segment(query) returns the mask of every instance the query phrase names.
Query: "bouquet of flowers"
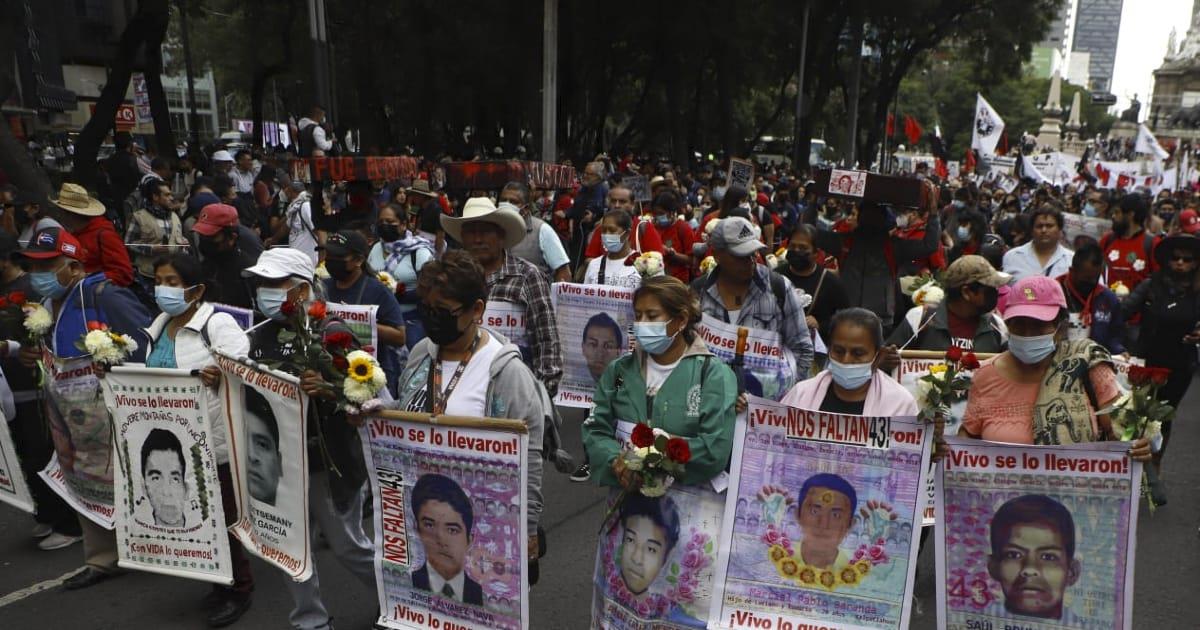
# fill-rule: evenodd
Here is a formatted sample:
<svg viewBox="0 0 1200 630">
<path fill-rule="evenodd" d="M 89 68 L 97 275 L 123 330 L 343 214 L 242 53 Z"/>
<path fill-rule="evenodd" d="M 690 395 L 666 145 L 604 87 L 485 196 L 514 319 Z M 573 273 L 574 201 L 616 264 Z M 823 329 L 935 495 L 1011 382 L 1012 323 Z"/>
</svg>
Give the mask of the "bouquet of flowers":
<svg viewBox="0 0 1200 630">
<path fill-rule="evenodd" d="M 95 362 L 108 366 L 121 364 L 131 354 L 137 350 L 138 344 L 131 337 L 111 331 L 105 323 L 90 320 L 87 324 L 87 331 L 75 344 L 76 348 L 91 355 Z"/>
<path fill-rule="evenodd" d="M 937 306 L 944 298 L 944 291 L 933 276 L 928 274 L 923 274 L 919 276 L 906 276 L 899 279 L 902 292 L 910 297 L 916 306 Z"/>
<path fill-rule="evenodd" d="M 675 481 L 683 476 L 685 468 L 691 457 L 690 447 L 684 438 L 673 437 L 661 429 L 653 428 L 644 422 L 636 424 L 630 438 L 631 448 L 626 448 L 620 455 L 627 469 L 638 474 L 637 492 L 644 496 L 654 498 L 663 496 Z M 607 524 L 614 513 L 615 514 L 630 491 L 624 489 L 603 520 Z"/>
<path fill-rule="evenodd" d="M 1170 375 L 1170 370 L 1166 368 L 1136 366 L 1130 366 L 1128 376 L 1132 391 L 1122 397 L 1112 406 L 1109 414 L 1113 424 L 1113 429 L 1122 441 L 1131 441 L 1141 438 L 1146 438 L 1150 441 L 1152 451 L 1160 451 L 1162 444 L 1162 424 L 1172 421 L 1176 410 L 1172 405 L 1159 400 L 1159 389 L 1166 384 Z M 1156 505 L 1151 498 L 1149 504 L 1152 510 Z"/>
<path fill-rule="evenodd" d="M 7 299 L 11 305 L 18 305 L 24 317 L 23 327 L 27 333 L 26 340 L 35 346 L 46 335 L 53 326 L 53 319 L 49 311 L 39 303 L 27 301 L 24 292 L 12 292 Z"/>
<path fill-rule="evenodd" d="M 647 278 L 664 275 L 664 263 L 662 253 L 651 251 L 642 254 L 635 259 L 633 265 L 638 272 L 643 278 Z"/>
<path fill-rule="evenodd" d="M 931 366 L 928 373 L 918 378 L 916 399 L 920 410 L 918 417 L 923 421 L 932 422 L 939 416 L 943 418 L 948 414 L 951 404 L 965 397 L 970 386 L 970 377 L 962 372 L 976 369 L 981 365 L 974 352 L 963 352 L 961 348 L 953 347 L 946 352 L 945 362 Z"/>
</svg>

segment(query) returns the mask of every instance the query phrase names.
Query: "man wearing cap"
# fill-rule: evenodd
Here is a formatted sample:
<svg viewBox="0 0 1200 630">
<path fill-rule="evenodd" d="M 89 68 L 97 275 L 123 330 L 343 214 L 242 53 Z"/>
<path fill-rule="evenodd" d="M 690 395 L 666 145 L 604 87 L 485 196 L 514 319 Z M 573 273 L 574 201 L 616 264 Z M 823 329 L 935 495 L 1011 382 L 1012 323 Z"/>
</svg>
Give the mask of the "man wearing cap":
<svg viewBox="0 0 1200 630">
<path fill-rule="evenodd" d="M 257 310 L 269 320 L 251 333 L 249 358 L 256 361 L 278 362 L 281 370 L 300 377 L 300 386 L 309 396 L 308 419 L 310 452 L 309 507 L 311 518 L 317 523 L 340 562 L 368 587 L 370 593 L 376 593 L 373 546 L 362 527 L 362 507 L 368 495 L 367 476 L 357 430 L 347 422 L 345 415 L 331 399 L 332 393 L 319 373 L 313 370 L 301 371 L 293 360 L 297 353 L 292 321 L 283 313 L 293 308 L 302 314 L 317 297 L 314 284 L 315 264 L 309 254 L 287 247 L 277 247 L 264 252 L 255 265 L 246 269 L 242 275 L 255 284 Z M 296 628 L 329 628 L 330 616 L 321 598 L 318 574 L 315 565 L 312 576 L 304 582 L 285 581 L 295 603 L 288 620 Z M 339 320 L 328 318 L 316 323 L 323 337 L 336 333 L 348 333 L 352 343 L 347 350 L 329 349 L 340 356 L 359 347 L 348 327 Z"/>
<path fill-rule="evenodd" d="M 152 322 L 147 310 L 129 290 L 115 285 L 102 273 L 88 273 L 80 259 L 84 249 L 77 239 L 63 228 L 50 228 L 36 233 L 22 254 L 29 261 L 32 289 L 43 296 L 43 304 L 50 313 L 54 324 L 43 339 L 41 346 L 21 346 L 20 361 L 27 369 L 35 369 L 41 360 L 49 374 L 44 384 L 45 410 L 58 458 L 65 474 L 70 475 L 67 486 L 73 492 L 71 480 L 86 479 L 88 489 L 102 488 L 107 496 L 91 496 L 92 500 L 112 504 L 112 455 L 109 422 L 96 415 L 105 413 L 102 403 L 98 408 L 95 401 L 102 400 L 99 380 L 92 370 L 91 358 L 74 345 L 88 332 L 89 322 L 100 322 L 116 333 L 128 335 L 139 345 L 126 361 L 143 362 L 147 340 L 144 330 Z M 67 589 L 86 588 L 112 576 L 118 571 L 115 534 L 79 514 L 78 518 L 83 533 L 86 568 L 63 583 Z"/>
<path fill-rule="evenodd" d="M 80 260 L 87 274 L 102 271 L 116 285 L 126 287 L 133 283 L 133 268 L 123 239 L 112 223 L 104 217 L 105 207 L 78 184 L 64 183 L 53 203 L 64 212 L 58 212 L 60 222 L 81 245 Z"/>
<path fill-rule="evenodd" d="M 507 183 L 499 193 L 499 206 L 505 208 L 505 204 L 519 213 L 525 223 L 525 233 L 520 243 L 511 250 L 512 254 L 536 265 L 544 274 L 555 282 L 569 282 L 571 279 L 569 259 L 561 241 L 552 227 L 539 218 L 531 216 L 529 200 L 529 187 L 521 182 L 512 181 Z"/>
<path fill-rule="evenodd" d="M 312 195 L 306 190 L 303 182 L 293 180 L 283 191 L 288 204 L 284 217 L 284 222 L 278 226 L 275 233 L 263 242 L 267 249 L 275 245 L 284 244 L 309 256 L 315 266 L 318 260 L 317 248 L 319 241 L 312 215 Z"/>
<path fill-rule="evenodd" d="M 525 236 L 525 223 L 518 212 L 510 208 L 498 209 L 485 196 L 468 199 L 463 209 L 463 217 L 441 216 L 441 223 L 446 233 L 460 243 L 483 266 L 489 288 L 488 309 L 484 314 L 486 325 L 495 303 L 508 303 L 498 306 L 511 308 L 512 314 L 504 318 L 523 319 L 523 326 L 501 329 L 522 350 L 523 358 L 553 398 L 562 375 L 562 357 L 548 279 L 535 265 L 509 253 Z"/>
<path fill-rule="evenodd" d="M 945 351 L 954 346 L 968 352 L 1001 353 L 1007 346 L 1007 329 L 995 309 L 999 298 L 999 288 L 1008 284 L 1011 279 L 1007 274 L 996 271 L 986 259 L 977 255 L 964 255 L 948 267 L 942 278 L 946 296 L 936 307 L 914 308 L 901 322 L 890 336 L 884 349 L 883 369 L 889 370 L 899 363 L 898 347 L 916 350 Z"/>
<path fill-rule="evenodd" d="M 419 179 L 412 181 L 412 186 L 406 189 L 406 200 L 408 204 L 408 222 L 413 228 L 413 232 L 434 244 L 435 253 L 438 257 L 445 252 L 446 248 L 445 234 L 440 222 L 440 217 L 444 215 L 437 193 L 432 191 L 428 180 Z"/>
<path fill-rule="evenodd" d="M 217 151 L 212 154 L 211 161 L 213 165 L 214 174 L 229 176 L 234 166 L 235 161 L 232 155 L 229 151 L 223 149 Z"/>
<path fill-rule="evenodd" d="M 1110 286 L 1120 281 L 1127 289 L 1132 290 L 1158 268 L 1153 253 L 1160 239 L 1144 229 L 1150 213 L 1149 206 L 1141 194 L 1127 194 L 1111 212 L 1112 230 L 1101 237 L 1100 244 L 1107 269 L 1106 283 Z M 1200 230 L 1200 224 L 1193 210 L 1190 217 L 1194 221 L 1190 233 Z M 1185 218 L 1186 212 L 1180 218 L 1182 227 Z"/>
<path fill-rule="evenodd" d="M 237 210 L 226 204 L 212 203 L 202 209 L 192 231 L 196 234 L 197 248 L 202 257 L 202 265 L 206 279 L 220 289 L 220 301 L 233 306 L 250 309 L 254 308 L 250 292 L 242 277 L 242 271 L 254 265 L 262 251 L 248 252 L 241 245 L 240 230 L 245 228 L 239 224 Z"/>
<path fill-rule="evenodd" d="M 781 341 L 792 355 L 797 375 L 808 375 L 813 358 L 813 346 L 803 310 L 790 280 L 757 261 L 757 254 L 766 247 L 759 239 L 759 231 L 749 220 L 742 217 L 728 217 L 719 221 L 710 233 L 708 242 L 718 266 L 709 273 L 693 282 L 692 289 L 699 297 L 702 312 L 726 323 L 778 333 Z M 789 390 L 793 383 L 785 383 L 779 389 L 781 395 Z"/>
<path fill-rule="evenodd" d="M 377 351 L 380 363 L 388 377 L 388 386 L 394 393 L 397 379 L 403 367 L 399 352 L 406 344 L 404 316 L 396 297 L 377 277 L 367 272 L 366 258 L 370 249 L 363 235 L 356 230 L 342 230 L 329 235 L 324 246 L 325 255 L 324 263 L 330 277 L 323 281 L 326 296 L 329 301 L 356 305 L 374 305 L 378 307 L 376 314 L 376 326 L 379 344 Z"/>
<path fill-rule="evenodd" d="M 151 295 L 155 284 L 154 273 L 154 260 L 164 255 L 181 251 L 191 244 L 183 235 L 180 217 L 174 208 L 176 204 L 169 184 L 164 179 L 152 178 L 142 185 L 143 205 L 129 217 L 129 223 L 126 235 L 126 243 L 138 273 L 138 279 Z"/>
</svg>

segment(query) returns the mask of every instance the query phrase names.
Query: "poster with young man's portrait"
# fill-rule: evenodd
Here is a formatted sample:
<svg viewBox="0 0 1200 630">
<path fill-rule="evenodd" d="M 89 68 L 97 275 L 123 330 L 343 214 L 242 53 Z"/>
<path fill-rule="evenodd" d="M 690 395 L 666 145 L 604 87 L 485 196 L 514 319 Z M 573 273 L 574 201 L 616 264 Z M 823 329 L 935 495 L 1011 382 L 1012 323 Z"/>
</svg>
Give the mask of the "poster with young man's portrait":
<svg viewBox="0 0 1200 630">
<path fill-rule="evenodd" d="M 297 377 L 260 365 L 247 363 L 218 353 L 218 366 L 229 384 L 224 389 L 224 405 L 230 421 L 228 444 L 231 470 L 239 508 L 239 520 L 229 529 L 249 551 L 280 568 L 297 582 L 307 579 L 312 571 L 310 534 L 308 524 L 308 451 L 306 446 L 308 397 L 301 391 Z"/>
<path fill-rule="evenodd" d="M 924 477 L 928 462 L 931 434 L 910 418 L 848 416 L 794 408 L 760 398 L 751 398 L 746 421 L 737 427 L 712 618 L 719 628 L 756 628 L 761 619 L 783 620 L 794 625 L 810 624 L 833 628 L 907 628 L 915 567 L 924 497 Z"/>
<path fill-rule="evenodd" d="M 939 618 L 944 620 L 943 628 L 964 630 L 982 627 L 1018 627 L 1029 630 L 1072 628 L 1132 628 L 1133 573 L 1141 464 L 1128 459 L 1128 443 L 1101 443 L 1060 446 L 1020 446 L 949 437 L 950 454 L 943 462 L 937 478 L 937 573 Z"/>
<path fill-rule="evenodd" d="M 621 287 L 567 283 L 554 283 L 552 287 L 559 338 L 563 348 L 564 373 L 555 402 L 562 406 L 586 408 L 591 406 L 596 384 L 604 371 L 611 362 L 630 352 L 630 332 L 633 320 L 633 290 Z"/>
<path fill-rule="evenodd" d="M 114 367 L 103 381 L 104 398 L 113 415 L 117 466 L 115 473 L 117 539 L 119 566 L 231 585 L 232 569 L 206 402 L 210 393 L 197 376 L 186 370 L 129 367 Z"/>
<path fill-rule="evenodd" d="M 479 427 L 435 425 L 386 413 L 369 417 L 360 431 L 374 502 L 375 562 L 380 610 L 379 625 L 391 628 L 467 627 L 521 630 L 528 627 L 528 524 L 526 519 L 527 435 L 497 421 L 481 418 Z"/>
</svg>

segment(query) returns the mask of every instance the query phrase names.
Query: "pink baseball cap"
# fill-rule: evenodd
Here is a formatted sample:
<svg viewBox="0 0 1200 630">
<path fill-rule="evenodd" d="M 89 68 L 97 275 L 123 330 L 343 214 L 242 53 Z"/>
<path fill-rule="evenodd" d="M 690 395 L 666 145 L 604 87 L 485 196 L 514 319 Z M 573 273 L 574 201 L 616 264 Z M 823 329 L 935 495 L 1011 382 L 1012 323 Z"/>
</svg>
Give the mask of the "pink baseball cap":
<svg viewBox="0 0 1200 630">
<path fill-rule="evenodd" d="M 1005 322 L 1017 317 L 1028 317 L 1042 321 L 1054 321 L 1058 316 L 1061 309 L 1066 309 L 1067 305 L 1061 285 L 1055 280 L 1043 275 L 1036 275 L 1023 278 L 1013 285 L 1008 293 L 1003 315 Z"/>
</svg>

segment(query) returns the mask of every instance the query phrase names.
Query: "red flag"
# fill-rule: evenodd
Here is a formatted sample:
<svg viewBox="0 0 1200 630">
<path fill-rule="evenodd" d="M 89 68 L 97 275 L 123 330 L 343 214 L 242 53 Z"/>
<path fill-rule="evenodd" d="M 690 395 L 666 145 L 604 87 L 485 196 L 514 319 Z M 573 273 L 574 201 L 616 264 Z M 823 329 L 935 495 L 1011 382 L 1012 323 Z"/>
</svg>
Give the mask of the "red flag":
<svg viewBox="0 0 1200 630">
<path fill-rule="evenodd" d="M 1097 178 L 1101 181 L 1103 185 L 1107 185 L 1109 181 L 1111 172 L 1100 163 L 1098 161 L 1095 166 L 1095 170 Z"/>
<path fill-rule="evenodd" d="M 918 143 L 921 137 L 923 130 L 916 120 L 909 115 L 905 115 L 904 120 L 904 132 L 910 143 L 914 145 Z"/>
<path fill-rule="evenodd" d="M 1124 189 L 1133 183 L 1133 178 L 1129 176 L 1124 174 L 1120 174 L 1117 179 L 1116 188 L 1119 190 Z"/>
<path fill-rule="evenodd" d="M 886 127 L 886 135 L 889 139 L 895 135 L 895 117 L 893 113 L 887 114 Z"/>
<path fill-rule="evenodd" d="M 935 174 L 940 178 L 944 180 L 949 177 L 947 165 L 946 165 L 945 161 L 940 158 L 935 158 Z"/>
<path fill-rule="evenodd" d="M 962 171 L 965 173 L 974 172 L 976 165 L 976 161 L 973 149 L 967 149 L 965 157 L 964 164 Z"/>
</svg>

